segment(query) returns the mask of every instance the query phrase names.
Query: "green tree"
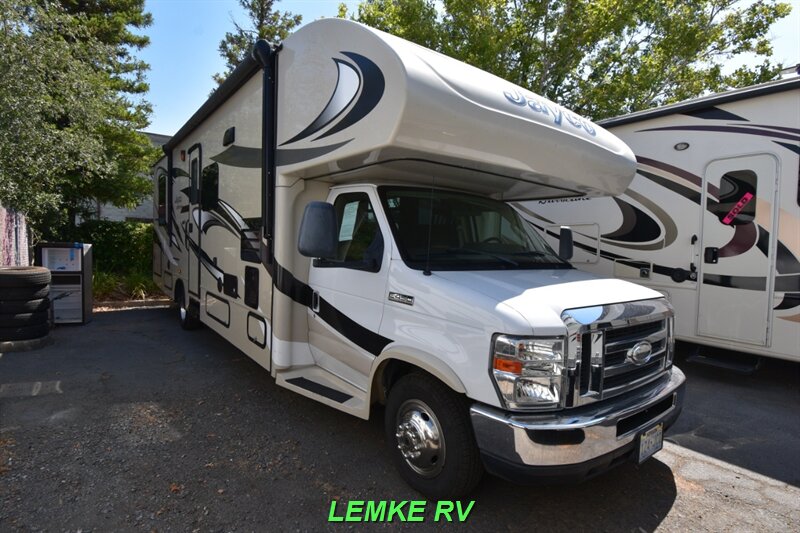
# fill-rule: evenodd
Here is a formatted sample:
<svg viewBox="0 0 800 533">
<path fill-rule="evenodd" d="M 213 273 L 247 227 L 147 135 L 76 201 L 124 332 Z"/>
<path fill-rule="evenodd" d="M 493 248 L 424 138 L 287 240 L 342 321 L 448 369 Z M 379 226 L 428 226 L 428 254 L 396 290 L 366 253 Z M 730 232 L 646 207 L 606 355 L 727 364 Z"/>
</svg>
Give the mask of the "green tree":
<svg viewBox="0 0 800 533">
<path fill-rule="evenodd" d="M 441 44 L 440 33 L 440 24 L 434 2 L 429 0 L 373 0 L 360 3 L 357 8 L 357 13 L 353 18 L 366 25 L 374 27 L 432 49 L 440 49 Z M 346 4 L 340 4 L 338 16 L 343 19 L 347 17 Z"/>
<path fill-rule="evenodd" d="M 216 74 L 212 77 L 220 85 L 251 51 L 253 46 L 258 39 L 264 39 L 270 42 L 282 42 L 302 21 L 302 16 L 280 11 L 273 10 L 274 0 L 238 0 L 240 6 L 244 9 L 248 19 L 248 26 L 243 26 L 233 20 L 235 31 L 226 33 L 218 48 L 221 56 L 226 62 L 226 72 Z"/>
<path fill-rule="evenodd" d="M 134 32 L 152 25 L 152 15 L 144 10 L 144 0 L 59 0 L 65 13 L 78 19 L 84 29 L 84 38 L 103 44 L 106 53 L 98 65 L 104 79 L 105 95 L 105 118 L 96 131 L 101 137 L 106 156 L 112 169 L 101 178 L 82 175 L 83 168 L 72 169 L 72 177 L 63 191 L 64 201 L 69 212 L 81 212 L 87 198 L 124 207 L 133 207 L 152 191 L 150 181 L 144 177 L 158 155 L 147 136 L 140 132 L 148 126 L 153 107 L 143 98 L 149 89 L 145 76 L 150 66 L 135 56 L 135 52 L 149 45 L 149 37 Z"/>
<path fill-rule="evenodd" d="M 119 51 L 113 43 L 106 43 L 96 37 L 88 16 L 82 13 L 70 14 L 57 3 L 41 2 L 33 5 L 16 0 L 0 0 L 0 120 L 0 203 L 25 213 L 36 227 L 43 231 L 67 222 L 93 199 L 118 205 L 133 205 L 151 190 L 149 180 L 141 175 L 153 161 L 154 151 L 149 143 L 140 146 L 135 127 L 145 125 L 149 108 L 136 108 L 112 78 Z"/>
<path fill-rule="evenodd" d="M 143 30 L 151 25 L 153 21 L 152 15 L 144 10 L 144 0 L 60 0 L 60 4 L 67 14 L 83 17 L 86 34 L 109 46 L 113 52 L 107 73 L 112 80 L 114 89 L 122 93 L 131 94 L 145 94 L 149 88 L 144 78 L 150 66 L 133 54 L 149 45 L 150 41 L 149 36 L 137 34 L 132 30 Z M 142 106 L 147 109 L 143 102 L 138 102 L 134 105 Z"/>
<path fill-rule="evenodd" d="M 497 0 L 369 0 L 361 3 L 351 18 L 432 48 L 488 71 L 561 103 L 580 113 L 599 119 L 695 97 L 707 92 L 749 85 L 774 79 L 783 66 L 772 61 L 768 32 L 773 23 L 789 14 L 789 4 L 773 0 L 760 0 L 744 5 L 736 0 Z M 723 64 L 744 54 L 752 54 L 759 64 L 724 73 Z M 348 16 L 342 4 L 339 16 Z"/>
</svg>

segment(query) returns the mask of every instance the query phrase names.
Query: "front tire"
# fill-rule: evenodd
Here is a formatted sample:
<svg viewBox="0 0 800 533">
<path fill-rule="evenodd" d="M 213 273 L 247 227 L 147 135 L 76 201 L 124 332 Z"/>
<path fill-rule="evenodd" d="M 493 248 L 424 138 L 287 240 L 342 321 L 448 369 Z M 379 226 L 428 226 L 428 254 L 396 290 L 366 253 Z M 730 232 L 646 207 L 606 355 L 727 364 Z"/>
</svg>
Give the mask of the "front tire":
<svg viewBox="0 0 800 533">
<path fill-rule="evenodd" d="M 409 485 L 428 497 L 438 499 L 455 499 L 469 493 L 480 481 L 483 471 L 480 455 L 475 441 L 469 416 L 469 402 L 464 396 L 456 393 L 430 375 L 418 373 L 402 376 L 390 390 L 385 413 L 385 429 L 387 442 L 394 462 L 400 473 Z"/>
</svg>

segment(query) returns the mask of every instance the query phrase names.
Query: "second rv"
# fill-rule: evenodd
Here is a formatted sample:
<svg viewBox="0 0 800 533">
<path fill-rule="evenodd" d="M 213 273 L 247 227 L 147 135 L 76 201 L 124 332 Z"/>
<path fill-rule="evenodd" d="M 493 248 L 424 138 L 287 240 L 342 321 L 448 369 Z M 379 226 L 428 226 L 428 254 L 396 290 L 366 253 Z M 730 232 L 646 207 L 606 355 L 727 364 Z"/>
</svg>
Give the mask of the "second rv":
<svg viewBox="0 0 800 533">
<path fill-rule="evenodd" d="M 572 261 L 581 269 L 595 274 L 631 280 L 653 288 L 668 297 L 676 311 L 676 338 L 697 344 L 702 356 L 707 346 L 800 362 L 800 76 L 793 77 L 610 119 L 601 123 L 633 149 L 637 160 L 637 173 L 629 188 L 619 197 L 570 201 L 537 200 L 517 206 L 555 243 L 562 225 L 569 225 L 575 233 L 576 256 Z M 709 360 L 732 367 L 730 360 Z"/>
</svg>

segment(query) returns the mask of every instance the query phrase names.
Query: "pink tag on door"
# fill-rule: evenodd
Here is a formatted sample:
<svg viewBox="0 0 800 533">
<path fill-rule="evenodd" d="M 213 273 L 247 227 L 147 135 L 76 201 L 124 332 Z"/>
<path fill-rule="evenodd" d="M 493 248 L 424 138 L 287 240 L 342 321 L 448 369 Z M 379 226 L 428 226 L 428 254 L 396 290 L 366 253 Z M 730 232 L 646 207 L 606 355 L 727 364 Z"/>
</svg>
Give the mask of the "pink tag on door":
<svg viewBox="0 0 800 533">
<path fill-rule="evenodd" d="M 735 218 L 742 209 L 752 200 L 754 196 L 750 192 L 746 192 L 742 197 L 737 203 L 728 213 L 722 220 L 723 224 L 729 225 Z"/>
</svg>

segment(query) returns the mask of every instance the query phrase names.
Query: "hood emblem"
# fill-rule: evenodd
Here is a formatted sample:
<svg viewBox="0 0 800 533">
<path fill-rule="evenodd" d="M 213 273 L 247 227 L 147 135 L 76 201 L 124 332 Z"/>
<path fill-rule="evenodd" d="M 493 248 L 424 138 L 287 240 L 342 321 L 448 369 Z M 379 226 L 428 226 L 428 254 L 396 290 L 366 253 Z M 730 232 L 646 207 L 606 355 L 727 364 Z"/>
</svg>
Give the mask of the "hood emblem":
<svg viewBox="0 0 800 533">
<path fill-rule="evenodd" d="M 627 359 L 636 365 L 643 365 L 649 362 L 652 356 L 652 345 L 647 341 L 640 341 L 627 351 Z"/>
<path fill-rule="evenodd" d="M 394 292 L 389 292 L 388 299 L 390 301 L 407 305 L 413 306 L 414 302 L 414 296 L 406 295 Z"/>
</svg>

